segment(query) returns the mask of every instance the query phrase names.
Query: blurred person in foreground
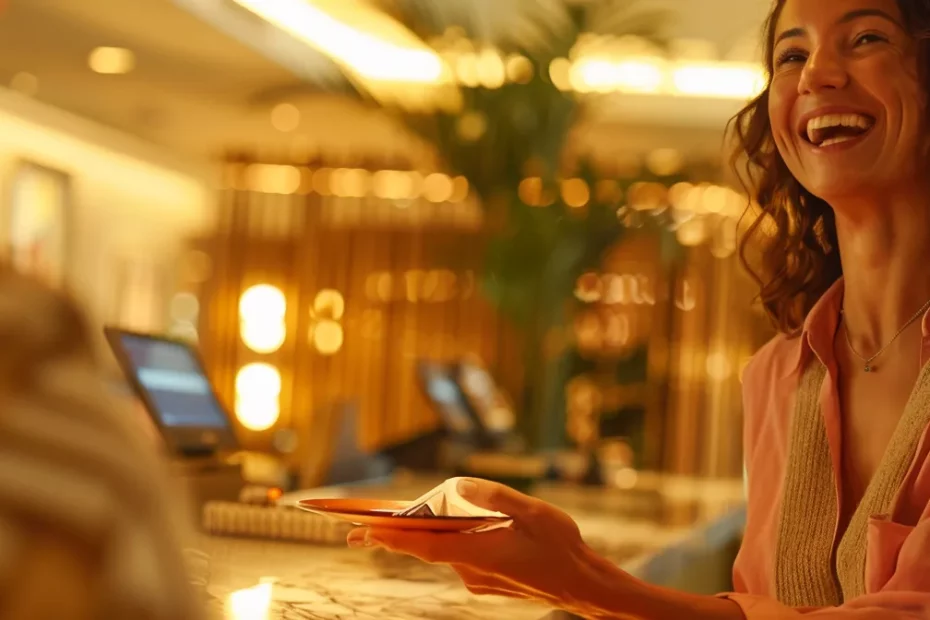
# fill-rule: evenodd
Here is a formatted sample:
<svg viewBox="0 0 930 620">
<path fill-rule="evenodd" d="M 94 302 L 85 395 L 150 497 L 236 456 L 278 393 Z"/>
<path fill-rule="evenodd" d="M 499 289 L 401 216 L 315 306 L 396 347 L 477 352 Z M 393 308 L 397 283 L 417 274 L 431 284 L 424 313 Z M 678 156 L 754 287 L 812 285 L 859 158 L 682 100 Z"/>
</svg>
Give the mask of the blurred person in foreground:
<svg viewBox="0 0 930 620">
<path fill-rule="evenodd" d="M 198 604 L 190 588 L 182 554 L 186 536 L 183 510 L 170 492 L 167 475 L 153 443 L 131 411 L 111 396 L 93 356 L 90 335 L 82 313 L 66 298 L 0 264 L 0 618 L 7 620 L 123 620 L 194 620 Z"/>
<path fill-rule="evenodd" d="M 930 109 L 930 0 L 775 0 L 765 33 L 768 86 L 734 120 L 742 160 L 750 165 L 749 185 L 762 213 L 743 241 L 742 255 L 761 286 L 761 301 L 782 333 L 759 351 L 744 373 L 745 457 L 748 479 L 748 518 L 744 541 L 734 569 L 735 592 L 713 597 L 681 593 L 645 584 L 591 553 L 570 517 L 547 504 L 485 481 L 470 481 L 461 489 L 473 502 L 514 516 L 513 528 L 481 534 L 434 534 L 381 530 L 354 530 L 348 541 L 353 546 L 376 546 L 451 565 L 473 592 L 535 599 L 589 618 L 785 619 L 799 617 L 845 620 L 930 618 L 930 364 L 930 159 Z M 761 266 L 750 259 L 761 243 Z"/>
</svg>

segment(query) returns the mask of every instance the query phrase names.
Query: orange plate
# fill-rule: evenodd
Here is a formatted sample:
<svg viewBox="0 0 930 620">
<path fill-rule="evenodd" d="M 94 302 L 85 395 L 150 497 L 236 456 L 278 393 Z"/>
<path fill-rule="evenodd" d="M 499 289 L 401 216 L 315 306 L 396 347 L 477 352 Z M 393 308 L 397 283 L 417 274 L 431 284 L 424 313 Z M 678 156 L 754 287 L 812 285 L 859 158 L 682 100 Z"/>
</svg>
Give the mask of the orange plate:
<svg viewBox="0 0 930 620">
<path fill-rule="evenodd" d="M 380 500 L 338 498 L 340 499 L 306 499 L 297 502 L 298 507 L 307 511 L 343 520 L 356 525 L 411 530 L 461 532 L 479 529 L 509 521 L 509 517 L 461 517 L 457 516 L 439 517 L 418 517 L 396 516 L 392 514 L 409 506 L 411 502 Z"/>
</svg>

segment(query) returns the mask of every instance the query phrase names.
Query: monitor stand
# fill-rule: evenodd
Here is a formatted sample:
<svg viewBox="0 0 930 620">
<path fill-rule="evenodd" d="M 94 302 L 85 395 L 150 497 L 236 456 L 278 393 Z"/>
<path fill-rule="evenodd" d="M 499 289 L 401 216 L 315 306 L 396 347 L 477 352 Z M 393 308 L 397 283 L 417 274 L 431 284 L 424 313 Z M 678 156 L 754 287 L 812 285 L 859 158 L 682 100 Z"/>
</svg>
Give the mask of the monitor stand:
<svg viewBox="0 0 930 620">
<path fill-rule="evenodd" d="M 332 408 L 330 414 L 336 427 L 332 437 L 331 459 L 322 480 L 323 486 L 328 486 L 358 483 L 368 480 L 385 478 L 391 474 L 392 464 L 380 454 L 374 454 L 362 448 L 359 443 L 358 420 L 357 410 L 352 403 L 341 403 Z"/>
<path fill-rule="evenodd" d="M 193 461 L 197 461 L 218 460 L 218 452 L 216 448 L 211 446 L 187 446 L 177 450 L 177 455 L 179 458 Z"/>
</svg>

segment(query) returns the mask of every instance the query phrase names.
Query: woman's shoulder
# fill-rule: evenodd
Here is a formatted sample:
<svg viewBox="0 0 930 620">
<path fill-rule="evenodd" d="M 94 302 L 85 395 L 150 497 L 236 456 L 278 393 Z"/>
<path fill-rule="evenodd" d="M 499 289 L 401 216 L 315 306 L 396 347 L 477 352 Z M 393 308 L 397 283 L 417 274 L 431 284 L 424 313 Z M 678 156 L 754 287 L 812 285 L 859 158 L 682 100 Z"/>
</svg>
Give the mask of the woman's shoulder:
<svg viewBox="0 0 930 620">
<path fill-rule="evenodd" d="M 773 338 L 757 351 L 745 368 L 742 378 L 742 396 L 747 448 L 753 446 L 760 433 L 774 430 L 773 437 L 779 435 L 781 431 L 787 429 L 795 391 L 792 381 L 799 366 L 801 353 L 801 338 L 781 334 Z"/>
<path fill-rule="evenodd" d="M 801 354 L 801 336 L 778 334 L 757 350 L 747 363 L 744 368 L 741 378 L 743 385 L 749 387 L 755 392 L 768 387 L 772 387 L 776 380 L 786 377 L 798 368 Z"/>
</svg>

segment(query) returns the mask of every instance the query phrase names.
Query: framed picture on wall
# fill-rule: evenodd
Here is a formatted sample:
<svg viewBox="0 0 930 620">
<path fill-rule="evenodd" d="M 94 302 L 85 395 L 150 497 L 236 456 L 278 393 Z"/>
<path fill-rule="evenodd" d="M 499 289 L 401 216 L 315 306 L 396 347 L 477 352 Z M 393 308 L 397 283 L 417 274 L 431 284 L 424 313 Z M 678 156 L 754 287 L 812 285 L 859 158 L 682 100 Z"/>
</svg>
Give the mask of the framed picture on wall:
<svg viewBox="0 0 930 620">
<path fill-rule="evenodd" d="M 55 287 L 63 286 L 67 279 L 71 193 L 71 179 L 67 174 L 32 162 L 21 162 L 15 169 L 12 177 L 8 217 L 8 236 L 11 264 L 19 270 L 35 276 Z"/>
</svg>

